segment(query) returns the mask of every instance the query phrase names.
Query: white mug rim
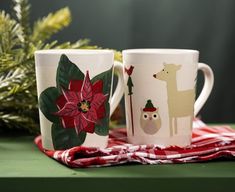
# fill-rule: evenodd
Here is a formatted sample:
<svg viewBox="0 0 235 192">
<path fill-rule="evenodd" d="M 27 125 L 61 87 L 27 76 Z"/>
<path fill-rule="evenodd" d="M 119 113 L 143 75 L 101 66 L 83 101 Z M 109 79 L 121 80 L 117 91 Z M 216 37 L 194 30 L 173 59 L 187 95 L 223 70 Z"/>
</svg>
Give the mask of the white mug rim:
<svg viewBox="0 0 235 192">
<path fill-rule="evenodd" d="M 66 54 L 75 54 L 90 55 L 94 55 L 99 54 L 97 55 L 104 54 L 114 54 L 114 51 L 113 50 L 99 49 L 46 49 L 42 50 L 38 50 L 33 53 L 39 55 L 51 54 L 49 55 Z"/>
<path fill-rule="evenodd" d="M 140 49 L 127 49 L 122 51 L 122 53 L 126 55 L 127 54 L 141 54 L 145 55 L 152 54 L 199 54 L 199 51 L 198 50 L 188 49 L 175 49 L 169 48 L 171 49 L 167 48 L 142 48 Z"/>
</svg>

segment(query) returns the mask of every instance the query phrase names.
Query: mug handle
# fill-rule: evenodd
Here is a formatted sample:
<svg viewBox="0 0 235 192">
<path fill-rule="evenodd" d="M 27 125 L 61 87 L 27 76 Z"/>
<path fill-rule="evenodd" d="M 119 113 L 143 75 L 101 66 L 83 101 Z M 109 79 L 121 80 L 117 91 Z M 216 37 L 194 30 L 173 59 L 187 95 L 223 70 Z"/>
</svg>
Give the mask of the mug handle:
<svg viewBox="0 0 235 192">
<path fill-rule="evenodd" d="M 121 62 L 115 61 L 114 62 L 114 71 L 116 71 L 118 76 L 118 81 L 115 91 L 112 96 L 110 102 L 110 116 L 112 115 L 114 111 L 117 107 L 124 93 L 124 88 L 123 84 L 124 86 L 123 69 L 123 64 Z"/>
<path fill-rule="evenodd" d="M 214 82 L 214 75 L 212 69 L 207 65 L 203 63 L 198 63 L 198 70 L 201 70 L 203 72 L 204 76 L 204 85 L 202 90 L 200 94 L 195 103 L 194 110 L 194 116 L 196 116 L 203 106 L 208 98 L 212 90 Z"/>
</svg>

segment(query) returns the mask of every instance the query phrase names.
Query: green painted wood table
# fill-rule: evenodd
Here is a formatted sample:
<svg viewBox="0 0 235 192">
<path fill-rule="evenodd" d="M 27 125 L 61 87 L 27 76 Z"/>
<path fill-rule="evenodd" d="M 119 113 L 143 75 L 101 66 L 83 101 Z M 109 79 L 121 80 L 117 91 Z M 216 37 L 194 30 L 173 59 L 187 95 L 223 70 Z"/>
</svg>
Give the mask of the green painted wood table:
<svg viewBox="0 0 235 192">
<path fill-rule="evenodd" d="M 179 164 L 169 165 L 145 165 L 133 164 L 100 168 L 92 168 L 72 169 L 60 164 L 41 153 L 34 144 L 32 136 L 21 136 L 13 137 L 6 136 L 0 138 L 0 192 L 7 191 L 50 191 L 48 190 L 59 191 L 74 190 L 79 191 L 83 190 L 88 191 L 143 191 L 155 189 L 154 191 L 173 191 L 204 191 L 225 191 L 225 189 L 230 189 L 230 191 L 235 191 L 235 161 L 221 159 L 214 161 L 202 163 Z"/>
</svg>

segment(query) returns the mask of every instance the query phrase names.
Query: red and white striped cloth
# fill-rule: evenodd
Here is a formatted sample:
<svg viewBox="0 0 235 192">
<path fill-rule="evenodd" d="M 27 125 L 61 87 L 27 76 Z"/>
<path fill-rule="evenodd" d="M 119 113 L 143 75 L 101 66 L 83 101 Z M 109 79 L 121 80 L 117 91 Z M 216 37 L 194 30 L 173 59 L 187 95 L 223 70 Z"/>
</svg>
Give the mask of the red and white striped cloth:
<svg viewBox="0 0 235 192">
<path fill-rule="evenodd" d="M 228 126 L 208 126 L 199 120 L 195 120 L 193 124 L 192 144 L 189 146 L 184 148 L 173 146 L 165 148 L 155 145 L 133 145 L 127 143 L 126 134 L 126 130 L 123 128 L 114 129 L 110 131 L 108 148 L 103 149 L 97 148 L 91 148 L 80 146 L 65 150 L 57 150 L 55 151 L 42 149 L 41 136 L 35 137 L 35 142 L 39 149 L 47 155 L 61 163 L 71 167 L 98 167 L 115 165 L 127 163 L 155 164 L 176 163 L 198 162 L 207 161 L 219 158 L 230 159 L 235 159 L 235 130 Z"/>
</svg>

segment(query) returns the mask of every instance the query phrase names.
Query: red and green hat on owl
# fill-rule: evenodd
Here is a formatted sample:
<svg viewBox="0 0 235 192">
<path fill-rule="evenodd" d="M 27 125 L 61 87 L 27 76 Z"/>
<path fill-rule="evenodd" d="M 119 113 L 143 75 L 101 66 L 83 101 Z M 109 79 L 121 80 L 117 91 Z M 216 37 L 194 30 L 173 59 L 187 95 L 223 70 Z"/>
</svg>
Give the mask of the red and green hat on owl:
<svg viewBox="0 0 235 192">
<path fill-rule="evenodd" d="M 153 112 L 158 110 L 159 109 L 153 106 L 155 105 L 153 105 L 151 100 L 149 100 L 151 99 L 147 100 L 147 102 L 144 108 L 143 109 L 144 112 Z"/>
</svg>

